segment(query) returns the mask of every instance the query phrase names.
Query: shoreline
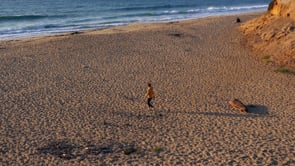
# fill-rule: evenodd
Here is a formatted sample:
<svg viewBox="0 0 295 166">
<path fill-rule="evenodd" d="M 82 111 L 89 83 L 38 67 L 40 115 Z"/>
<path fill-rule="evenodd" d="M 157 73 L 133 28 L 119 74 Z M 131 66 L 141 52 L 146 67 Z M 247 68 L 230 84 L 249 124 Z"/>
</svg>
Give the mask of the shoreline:
<svg viewBox="0 0 295 166">
<path fill-rule="evenodd" d="M 295 120 L 295 107 L 294 103 L 295 77 L 274 72 L 274 68 L 254 56 L 258 53 L 244 46 L 235 15 L 168 23 L 146 24 L 135 24 L 73 35 L 46 37 L 35 39 L 5 42 L 0 42 L 0 159 L 3 165 L 293 165 L 295 160 Z M 144 96 L 148 81 L 152 84 L 156 96 L 153 102 L 155 109 L 149 109 Z M 227 103 L 236 97 L 247 106 L 249 113 L 239 112 L 230 108 Z M 258 15 L 239 15 L 243 22 Z"/>
<path fill-rule="evenodd" d="M 237 16 L 245 16 L 256 15 L 258 16 L 266 12 L 264 11 L 253 11 L 255 12 L 250 12 L 238 13 L 228 14 L 218 15 L 208 16 L 196 18 L 192 18 L 188 19 L 171 21 L 163 22 L 142 22 L 126 24 L 127 25 L 114 26 L 98 29 L 82 30 L 65 32 L 49 34 L 40 35 L 23 37 L 19 37 L 10 39 L 6 39 L 0 40 L 0 43 L 3 42 L 18 41 L 40 39 L 45 38 L 49 37 L 48 38 L 64 36 L 68 36 L 78 34 L 87 33 L 95 31 L 95 32 L 100 31 L 104 31 L 110 29 L 114 29 L 123 27 L 127 27 L 131 25 L 146 25 L 161 24 L 177 22 L 193 21 L 194 20 L 205 19 L 214 17 L 218 18 L 218 17 Z"/>
</svg>

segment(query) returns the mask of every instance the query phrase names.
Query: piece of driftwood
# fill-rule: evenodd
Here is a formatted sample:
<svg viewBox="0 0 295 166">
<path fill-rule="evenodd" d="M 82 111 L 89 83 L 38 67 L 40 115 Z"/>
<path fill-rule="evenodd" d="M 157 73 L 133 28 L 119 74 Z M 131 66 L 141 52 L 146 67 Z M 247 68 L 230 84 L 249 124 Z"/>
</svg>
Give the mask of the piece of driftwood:
<svg viewBox="0 0 295 166">
<path fill-rule="evenodd" d="M 238 99 L 234 99 L 234 100 L 229 101 L 229 105 L 234 109 L 242 112 L 248 112 L 248 110 L 246 106 L 239 100 Z"/>
</svg>

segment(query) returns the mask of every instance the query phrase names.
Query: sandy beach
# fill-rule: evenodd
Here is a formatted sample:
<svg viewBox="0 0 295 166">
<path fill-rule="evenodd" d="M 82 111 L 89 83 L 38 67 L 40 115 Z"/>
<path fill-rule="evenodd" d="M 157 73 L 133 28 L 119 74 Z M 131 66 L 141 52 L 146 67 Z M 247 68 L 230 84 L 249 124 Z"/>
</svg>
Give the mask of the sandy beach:
<svg viewBox="0 0 295 166">
<path fill-rule="evenodd" d="M 175 22 L 147 24 L 135 24 L 101 30 L 20 40 L 0 41 L 0 165 L 172 165 L 287 165 L 295 165 L 295 75 L 275 72 L 277 66 L 267 63 L 247 46 L 239 29 L 240 24 L 235 23 L 236 16 L 221 16 Z M 153 102 L 155 109 L 149 109 L 144 96 L 148 81 L 153 85 L 156 97 Z M 240 99 L 249 108 L 249 113 L 242 113 L 229 108 L 228 101 L 235 98 Z M 243 22 L 259 15 L 259 13 L 239 15 Z"/>
</svg>

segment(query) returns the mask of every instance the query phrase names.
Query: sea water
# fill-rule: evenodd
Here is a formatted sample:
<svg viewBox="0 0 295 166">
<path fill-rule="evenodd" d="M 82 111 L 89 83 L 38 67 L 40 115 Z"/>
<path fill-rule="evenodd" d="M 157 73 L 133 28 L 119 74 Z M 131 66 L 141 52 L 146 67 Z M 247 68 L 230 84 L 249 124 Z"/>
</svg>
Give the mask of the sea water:
<svg viewBox="0 0 295 166">
<path fill-rule="evenodd" d="M 61 33 L 74 31 L 98 29 L 114 26 L 124 25 L 137 22 L 164 22 L 181 20 L 218 15 L 227 15 L 247 12 L 262 11 L 267 9 L 270 0 L 0 0 L 0 40 L 14 39 L 19 38 Z"/>
</svg>

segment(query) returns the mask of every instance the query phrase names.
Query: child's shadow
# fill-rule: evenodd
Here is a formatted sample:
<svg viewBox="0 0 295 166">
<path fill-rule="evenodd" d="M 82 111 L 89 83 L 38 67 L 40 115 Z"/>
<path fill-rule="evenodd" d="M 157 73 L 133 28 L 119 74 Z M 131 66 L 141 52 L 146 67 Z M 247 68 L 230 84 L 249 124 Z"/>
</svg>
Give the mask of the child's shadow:
<svg viewBox="0 0 295 166">
<path fill-rule="evenodd" d="M 260 105 L 254 105 L 250 104 L 252 105 L 247 105 L 248 112 L 253 114 L 262 115 L 269 115 L 268 108 L 266 106 Z"/>
</svg>

